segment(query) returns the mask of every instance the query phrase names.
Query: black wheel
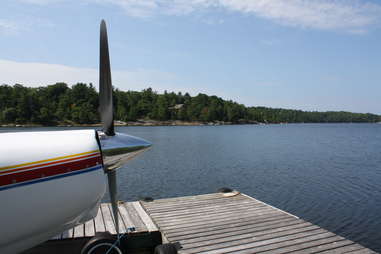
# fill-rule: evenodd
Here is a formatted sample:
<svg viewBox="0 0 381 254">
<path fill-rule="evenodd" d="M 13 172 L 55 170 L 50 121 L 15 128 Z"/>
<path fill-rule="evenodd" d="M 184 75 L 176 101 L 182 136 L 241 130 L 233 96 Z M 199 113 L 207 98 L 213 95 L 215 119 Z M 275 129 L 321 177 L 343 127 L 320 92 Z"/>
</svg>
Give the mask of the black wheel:
<svg viewBox="0 0 381 254">
<path fill-rule="evenodd" d="M 104 253 L 113 254 L 123 254 L 123 253 L 119 247 L 119 246 L 115 244 L 117 239 L 110 234 L 108 233 L 97 233 L 94 237 L 89 240 L 83 247 L 81 251 L 81 254 L 106 254 Z"/>
<path fill-rule="evenodd" d="M 168 244 L 164 244 L 156 246 L 155 249 L 154 254 L 177 254 L 177 249 L 175 245 L 170 243 Z"/>
</svg>

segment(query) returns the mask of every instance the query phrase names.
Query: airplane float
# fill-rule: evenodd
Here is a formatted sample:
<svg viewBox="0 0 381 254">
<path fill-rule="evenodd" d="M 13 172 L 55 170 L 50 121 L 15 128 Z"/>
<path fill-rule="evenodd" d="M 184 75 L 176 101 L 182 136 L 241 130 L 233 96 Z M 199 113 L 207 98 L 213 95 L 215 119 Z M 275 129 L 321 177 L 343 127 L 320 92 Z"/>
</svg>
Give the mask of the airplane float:
<svg viewBox="0 0 381 254">
<path fill-rule="evenodd" d="M 131 152 L 145 151 L 152 144 L 143 139 L 120 133 L 114 131 L 112 88 L 106 24 L 102 19 L 100 30 L 100 56 L 99 79 L 100 113 L 102 124 L 102 130 L 75 130 L 7 133 L 0 134 L 0 237 L 0 254 L 19 253 L 41 243 L 62 232 L 95 217 L 101 201 L 106 191 L 107 180 L 117 232 L 119 232 L 116 180 L 116 170 L 126 163 Z"/>
</svg>

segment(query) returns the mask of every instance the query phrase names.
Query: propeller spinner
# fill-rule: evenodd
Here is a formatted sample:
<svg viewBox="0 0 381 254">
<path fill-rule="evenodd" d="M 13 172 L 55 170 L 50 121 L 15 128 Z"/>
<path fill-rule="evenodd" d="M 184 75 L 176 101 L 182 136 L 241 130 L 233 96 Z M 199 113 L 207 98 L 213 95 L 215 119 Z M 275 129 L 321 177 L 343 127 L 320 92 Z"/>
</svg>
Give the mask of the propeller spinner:
<svg viewBox="0 0 381 254">
<path fill-rule="evenodd" d="M 116 133 L 114 130 L 113 105 L 113 99 L 110 64 L 109 56 L 107 30 L 105 21 L 103 19 L 100 26 L 100 55 L 99 78 L 100 115 L 102 122 L 102 131 L 98 131 L 98 135 L 100 140 L 103 158 L 104 169 L 108 176 L 108 183 L 110 196 L 117 234 L 119 235 L 119 223 L 117 197 L 117 184 L 116 169 L 122 166 L 135 155 L 149 148 L 152 144 L 146 140 L 121 133 Z"/>
</svg>

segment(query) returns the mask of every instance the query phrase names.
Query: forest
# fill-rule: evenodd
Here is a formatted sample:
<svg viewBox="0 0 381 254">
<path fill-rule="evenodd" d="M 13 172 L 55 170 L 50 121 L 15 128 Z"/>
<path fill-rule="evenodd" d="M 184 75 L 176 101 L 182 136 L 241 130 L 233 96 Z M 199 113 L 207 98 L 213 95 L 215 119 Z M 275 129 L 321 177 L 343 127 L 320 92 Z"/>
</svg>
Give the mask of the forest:
<svg viewBox="0 0 381 254">
<path fill-rule="evenodd" d="M 114 105 L 115 119 L 122 121 L 136 121 L 140 119 L 148 119 L 161 121 L 172 120 L 231 123 L 235 124 L 240 123 L 327 123 L 350 122 L 381 122 L 381 115 L 356 113 L 340 111 L 318 112 L 262 107 L 249 107 L 229 100 L 225 100 L 216 96 L 209 96 L 201 93 L 196 96 L 191 96 L 187 93 L 165 92 L 161 95 L 150 88 L 140 91 L 122 91 L 114 88 Z M 12 86 L 6 85 L 0 85 L 0 124 L 34 124 L 52 126 L 62 124 L 90 124 L 99 123 L 100 119 L 98 112 L 98 93 L 92 84 L 78 83 L 70 87 L 64 83 L 55 83 L 57 84 L 33 88 L 17 84 Z"/>
</svg>

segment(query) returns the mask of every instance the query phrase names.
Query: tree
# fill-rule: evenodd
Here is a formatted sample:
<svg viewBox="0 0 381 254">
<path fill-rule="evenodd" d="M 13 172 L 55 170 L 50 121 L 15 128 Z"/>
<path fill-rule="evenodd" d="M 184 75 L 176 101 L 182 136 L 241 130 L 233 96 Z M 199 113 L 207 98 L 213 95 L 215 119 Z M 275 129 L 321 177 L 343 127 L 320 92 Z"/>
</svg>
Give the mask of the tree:
<svg viewBox="0 0 381 254">
<path fill-rule="evenodd" d="M 158 120 L 168 120 L 169 115 L 168 104 L 166 97 L 162 95 L 163 96 L 159 96 L 157 102 L 157 116 L 156 116 Z"/>
<path fill-rule="evenodd" d="M 375 122 L 381 122 L 381 116 L 373 114 L 363 114 L 340 111 L 336 112 L 310 112 L 286 109 L 261 107 L 247 107 L 232 101 L 227 101 L 215 96 L 209 96 L 201 93 L 193 97 L 187 93 L 183 94 L 165 91 L 163 95 L 148 88 L 140 92 L 132 91 L 121 91 L 117 89 L 113 90 L 115 116 L 117 120 L 132 121 L 142 118 L 162 120 L 215 121 L 226 121 L 235 122 L 250 121 L 277 123 L 282 122 Z M 68 121 L 83 124 L 95 123 L 100 121 L 98 110 L 99 104 L 98 94 L 92 84 L 78 83 L 70 87 L 64 83 L 58 83 L 44 87 L 31 88 L 18 84 L 13 86 L 5 85 L 0 85 L 0 123 L 32 123 L 50 125 Z"/>
<path fill-rule="evenodd" d="M 11 107 L 9 108 L 5 108 L 2 113 L 2 120 L 7 123 L 10 123 L 15 122 L 15 121 L 17 117 L 17 110 L 15 108 Z"/>
</svg>

